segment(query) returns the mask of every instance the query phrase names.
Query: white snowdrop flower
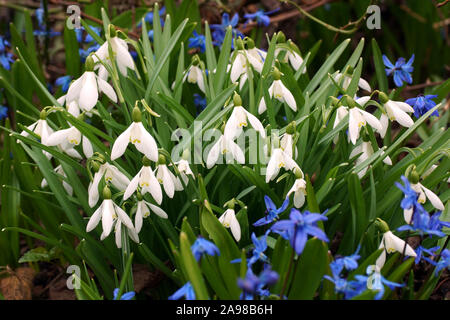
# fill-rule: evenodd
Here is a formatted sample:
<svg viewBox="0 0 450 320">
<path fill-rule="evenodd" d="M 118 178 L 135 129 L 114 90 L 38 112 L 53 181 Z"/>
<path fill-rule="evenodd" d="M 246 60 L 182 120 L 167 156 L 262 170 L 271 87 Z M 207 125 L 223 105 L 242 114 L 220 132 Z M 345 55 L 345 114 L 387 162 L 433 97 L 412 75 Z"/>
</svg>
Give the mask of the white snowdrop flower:
<svg viewBox="0 0 450 320">
<path fill-rule="evenodd" d="M 174 175 L 167 167 L 165 157 L 162 155 L 159 156 L 158 164 L 156 170 L 156 177 L 159 183 L 163 185 L 163 189 L 169 198 L 173 198 L 175 191 L 182 191 L 183 187 L 179 178 Z"/>
<path fill-rule="evenodd" d="M 349 136 L 351 143 L 355 144 L 360 135 L 360 131 L 363 126 L 366 126 L 367 122 L 373 128 L 378 131 L 382 131 L 382 126 L 380 122 L 376 117 L 369 113 L 357 107 L 349 108 Z"/>
<path fill-rule="evenodd" d="M 440 199 L 435 193 L 424 186 L 419 182 L 415 184 L 411 183 L 411 188 L 418 193 L 418 201 L 419 203 L 423 204 L 426 202 L 427 198 L 433 206 L 435 208 L 440 211 L 442 211 L 445 209 L 444 205 Z"/>
<path fill-rule="evenodd" d="M 110 37 L 109 41 L 105 41 L 100 47 L 93 55 L 94 63 L 96 63 L 95 69 L 99 71 L 99 75 L 101 78 L 106 80 L 108 76 L 108 70 L 98 61 L 100 60 L 107 65 L 111 66 L 111 59 L 109 53 L 109 46 L 111 49 L 112 53 L 121 74 L 126 77 L 127 75 L 127 69 L 135 70 L 135 66 L 134 61 L 131 55 L 128 50 L 128 46 L 125 40 L 121 39 L 116 36 L 116 32 L 113 26 L 110 25 L 109 31 L 110 33 Z"/>
<path fill-rule="evenodd" d="M 241 149 L 229 136 L 221 135 L 210 150 L 207 156 L 207 160 L 206 162 L 208 170 L 211 168 L 218 162 L 220 154 L 224 155 L 226 158 L 226 163 L 233 159 L 237 161 L 240 165 L 245 163 L 245 154 Z M 231 159 L 229 158 L 231 155 Z"/>
<path fill-rule="evenodd" d="M 225 227 L 230 229 L 232 233 L 232 234 L 236 241 L 239 241 L 241 237 L 241 228 L 237 219 L 235 213 L 234 209 L 230 208 L 228 208 L 219 218 L 219 222 Z"/>
<path fill-rule="evenodd" d="M 379 249 L 385 248 L 384 249 L 381 254 L 376 261 L 376 265 L 381 269 L 384 265 L 386 260 L 386 252 L 390 253 L 396 252 L 403 253 L 404 248 L 406 256 L 416 257 L 416 254 L 414 250 L 411 246 L 405 243 L 405 242 L 405 241 L 394 235 L 391 231 L 388 231 L 383 234 L 382 240 L 379 247 Z M 405 244 L 407 245 L 405 250 Z"/>
<path fill-rule="evenodd" d="M 242 106 L 242 101 L 239 95 L 235 93 L 233 100 L 234 107 L 232 113 L 226 123 L 224 131 L 224 135 L 230 138 L 230 139 L 234 139 L 242 133 L 243 127 L 247 127 L 248 123 L 260 134 L 262 138 L 265 138 L 266 136 L 264 128 L 261 122 L 253 115 L 244 108 Z"/>
<path fill-rule="evenodd" d="M 92 231 L 98 224 L 101 219 L 103 232 L 102 233 L 102 240 L 108 236 L 111 233 L 115 220 L 119 219 L 128 229 L 135 230 L 131 220 L 124 210 L 123 210 L 111 200 L 111 192 L 106 185 L 103 191 L 103 196 L 104 200 L 97 210 L 92 215 L 87 225 L 86 230 L 88 232 Z"/>
<path fill-rule="evenodd" d="M 231 65 L 230 76 L 231 82 L 236 83 L 239 78 L 244 74 L 247 74 L 249 71 L 250 65 L 259 73 L 261 73 L 263 66 L 263 60 L 257 49 L 249 51 L 244 49 L 244 45 L 243 40 L 239 38 L 235 40 L 235 46 L 236 48 L 232 55 L 233 59 Z M 250 46 L 254 49 L 254 45 L 254 44 Z"/>
<path fill-rule="evenodd" d="M 110 183 L 116 188 L 121 191 L 125 191 L 127 187 L 130 183 L 130 181 L 118 168 L 113 165 L 106 163 L 101 164 L 98 170 L 95 174 L 93 180 L 89 185 L 88 189 L 89 201 L 89 206 L 94 207 L 98 201 L 99 197 L 98 186 L 103 176 L 106 183 Z"/>
<path fill-rule="evenodd" d="M 297 71 L 299 70 L 304 61 L 301 56 L 300 56 L 295 49 L 299 50 L 297 49 L 295 45 L 290 39 L 288 42 L 293 48 L 289 49 L 283 47 L 283 48 L 280 47 L 275 49 L 275 57 L 277 57 L 280 53 L 284 51 L 285 53 L 282 62 L 287 63 L 289 62 L 294 70 Z M 307 72 L 305 67 L 302 72 L 303 74 Z"/>
<path fill-rule="evenodd" d="M 288 171 L 296 169 L 300 170 L 299 166 L 296 163 L 288 154 L 279 147 L 272 149 L 270 158 L 267 166 L 266 173 L 266 183 L 267 183 L 274 179 L 278 174 L 281 168 L 283 168 Z"/>
<path fill-rule="evenodd" d="M 294 206 L 297 208 L 301 208 L 305 202 L 306 190 L 306 182 L 303 178 L 299 178 L 295 180 L 294 184 L 291 188 L 287 194 L 287 198 L 288 196 L 289 198 L 290 194 L 294 193 Z"/>
<path fill-rule="evenodd" d="M 290 91 L 285 86 L 280 79 L 282 74 L 276 68 L 272 73 L 274 80 L 271 86 L 269 87 L 268 92 L 270 98 L 274 97 L 281 102 L 286 103 L 293 111 L 297 111 L 297 105 L 294 97 Z M 258 108 L 258 113 L 260 114 L 264 112 L 267 108 L 266 103 L 263 96 L 260 101 Z"/>
<path fill-rule="evenodd" d="M 131 143 L 136 146 L 136 149 L 146 156 L 146 157 L 155 162 L 158 160 L 158 148 L 155 140 L 152 136 L 144 127 L 141 121 L 142 117 L 141 112 L 137 106 L 133 110 L 132 117 L 133 121 L 131 125 L 121 134 L 117 138 L 113 145 L 111 153 L 111 159 L 114 160 L 122 156 L 124 153 L 129 143 Z"/>
<path fill-rule="evenodd" d="M 286 133 L 282 135 L 280 142 L 280 148 L 292 158 L 294 158 L 293 152 L 294 148 L 293 141 L 293 135 L 286 132 Z M 295 148 L 295 159 L 298 155 L 298 150 L 296 145 Z"/>
<path fill-rule="evenodd" d="M 390 100 L 384 93 L 379 93 L 379 97 L 384 107 L 386 114 L 382 114 L 380 121 L 382 125 L 382 129 L 380 132 L 381 137 L 384 137 L 387 129 L 388 123 L 387 119 L 393 121 L 397 121 L 401 125 L 405 127 L 411 127 L 414 123 L 413 119 L 407 113 L 413 113 L 414 109 L 409 105 L 403 102 Z"/>
<path fill-rule="evenodd" d="M 345 91 L 349 86 L 351 82 L 352 78 L 352 77 L 348 75 L 344 75 L 341 73 L 337 73 L 333 78 L 338 84 L 343 77 L 343 80 L 342 87 Z M 361 78 L 360 78 L 358 82 L 358 87 L 365 90 L 366 91 L 370 92 L 372 91 L 370 86 L 368 82 L 365 79 Z"/>
<path fill-rule="evenodd" d="M 194 180 L 195 178 L 194 174 L 191 169 L 188 161 L 184 159 L 182 159 L 175 163 L 182 179 L 185 185 L 187 185 L 189 180 L 187 175 L 191 175 Z"/>
<path fill-rule="evenodd" d="M 137 233 L 139 233 L 142 227 L 143 223 L 143 219 L 148 217 L 149 216 L 151 212 L 153 212 L 160 217 L 164 219 L 167 219 L 168 217 L 167 213 L 163 210 L 157 206 L 150 203 L 144 200 L 141 200 L 137 202 L 137 209 L 135 215 L 135 229 Z"/>
<path fill-rule="evenodd" d="M 138 186 L 140 187 L 140 193 L 143 195 L 147 193 L 150 193 L 155 201 L 160 205 L 162 201 L 162 192 L 160 184 L 158 180 L 152 170 L 150 166 L 150 160 L 144 156 L 143 161 L 143 166 L 141 169 L 131 181 L 126 188 L 123 199 L 126 200 L 137 190 Z"/>
<path fill-rule="evenodd" d="M 83 111 L 90 112 L 97 103 L 99 96 L 99 92 L 105 93 L 112 102 L 117 102 L 117 96 L 110 84 L 98 76 L 92 71 L 92 58 L 88 57 L 86 60 L 86 70 L 81 77 L 71 83 L 66 96 L 66 103 L 69 107 L 74 101 L 78 107 Z"/>
<path fill-rule="evenodd" d="M 122 225 L 122 220 L 116 218 L 115 223 L 115 228 L 114 226 L 115 232 L 115 242 L 118 249 L 122 248 L 122 229 L 121 231 Z M 135 243 L 139 243 L 139 239 L 138 232 L 133 228 L 129 228 L 126 224 L 126 226 L 128 230 L 127 234 Z M 101 239 L 102 240 L 107 237 L 102 232 Z"/>
<path fill-rule="evenodd" d="M 63 179 L 62 182 L 64 188 L 71 197 L 73 194 L 73 190 L 72 186 Z M 62 176 L 65 178 L 67 178 L 66 174 L 62 168 L 61 164 L 60 166 L 59 164 L 53 171 Z M 41 188 L 44 188 L 48 186 L 48 183 L 44 177 L 41 182 Z"/>
<path fill-rule="evenodd" d="M 60 146 L 63 150 L 72 155 L 75 155 L 76 159 L 80 155 L 73 148 L 81 143 L 84 155 L 88 158 L 92 157 L 93 153 L 93 148 L 91 143 L 88 138 L 81 134 L 81 133 L 76 127 L 72 126 L 70 128 L 57 131 L 52 134 L 48 137 L 47 144 L 49 146 Z"/>
<path fill-rule="evenodd" d="M 339 106 L 336 111 L 336 115 L 335 120 L 333 125 L 333 129 L 337 127 L 337 126 L 345 117 L 349 112 L 347 106 Z M 333 139 L 333 142 L 336 144 L 338 141 L 339 137 L 338 133 Z"/>
<path fill-rule="evenodd" d="M 362 141 L 361 144 L 360 144 L 353 149 L 350 154 L 350 158 L 352 158 L 361 153 L 361 155 L 357 158 L 355 162 L 355 166 L 356 166 L 363 162 L 374 154 L 374 151 L 372 146 L 370 142 L 368 141 Z M 368 166 L 359 171 L 358 173 L 358 177 L 361 178 L 365 175 L 369 167 Z M 383 159 L 384 163 L 388 165 L 392 165 L 392 161 L 389 156 L 388 156 Z M 384 152 L 382 152 L 383 156 Z"/>
<path fill-rule="evenodd" d="M 79 107 L 77 101 L 71 101 L 71 102 L 66 104 L 66 110 L 75 117 L 81 116 L 80 115 L 81 112 Z M 67 95 L 64 95 L 57 99 L 57 102 L 62 106 L 65 104 Z M 88 113 L 85 114 L 88 115 Z"/>
<path fill-rule="evenodd" d="M 188 82 L 193 84 L 197 84 L 200 90 L 204 93 L 206 92 L 205 90 L 205 86 L 204 81 L 203 72 L 199 66 L 198 65 L 200 61 L 199 60 L 198 56 L 194 56 L 193 59 L 193 63 L 189 68 L 183 78 L 183 82 L 187 81 Z"/>
<path fill-rule="evenodd" d="M 28 126 L 27 125 L 27 129 L 39 136 L 42 144 L 47 146 L 47 142 L 49 137 L 54 131 L 49 125 L 46 119 L 46 112 L 42 110 L 40 117 L 40 119 Z M 29 133 L 28 132 L 24 130 L 19 134 L 25 137 L 29 137 Z"/>
</svg>

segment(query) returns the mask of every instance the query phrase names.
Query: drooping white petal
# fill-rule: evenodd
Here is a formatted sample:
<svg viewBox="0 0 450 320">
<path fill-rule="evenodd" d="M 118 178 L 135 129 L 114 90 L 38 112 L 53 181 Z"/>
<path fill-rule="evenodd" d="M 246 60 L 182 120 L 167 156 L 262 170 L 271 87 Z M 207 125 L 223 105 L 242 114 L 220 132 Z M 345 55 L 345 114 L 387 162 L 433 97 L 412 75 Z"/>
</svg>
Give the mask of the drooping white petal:
<svg viewBox="0 0 450 320">
<path fill-rule="evenodd" d="M 433 192 L 419 183 L 420 186 L 424 192 L 426 196 L 433 206 L 437 209 L 441 211 L 442 211 L 445 209 L 444 205 L 438 196 Z"/>
<path fill-rule="evenodd" d="M 99 77 L 97 77 L 97 81 L 99 89 L 112 101 L 115 102 L 117 102 L 117 96 L 114 90 L 110 84 L 101 78 Z"/>
<path fill-rule="evenodd" d="M 78 101 L 80 108 L 86 111 L 91 111 L 96 104 L 98 100 L 98 93 L 96 77 L 95 73 L 90 71 L 86 71 L 83 75 L 83 81 L 81 89 L 79 95 Z"/>
<path fill-rule="evenodd" d="M 102 212 L 103 202 L 95 211 L 92 216 L 91 216 L 86 228 L 86 232 L 90 232 L 91 231 L 97 226 L 99 222 L 102 217 Z"/>
<path fill-rule="evenodd" d="M 102 208 L 102 225 L 103 233 L 105 234 L 106 238 L 110 233 L 112 229 L 115 215 L 114 205 L 112 200 L 110 199 L 106 199 L 103 201 Z"/>
<path fill-rule="evenodd" d="M 119 207 L 118 205 L 114 204 L 113 203 L 116 214 L 117 212 L 118 217 L 125 226 L 130 229 L 134 229 L 134 227 L 131 220 L 124 210 Z"/>
<path fill-rule="evenodd" d="M 223 138 L 224 140 L 224 136 L 222 135 L 213 146 L 210 150 L 207 157 L 207 168 L 209 169 L 213 167 L 217 162 L 220 154 L 222 143 Z"/>
<path fill-rule="evenodd" d="M 155 214 L 164 219 L 167 219 L 168 217 L 167 213 L 163 210 L 157 206 L 150 203 L 146 203 Z"/>
<path fill-rule="evenodd" d="M 90 141 L 87 137 L 83 136 L 82 139 L 82 146 L 84 155 L 88 158 L 92 157 L 93 155 L 93 147 Z"/>
<path fill-rule="evenodd" d="M 112 149 L 111 156 L 111 160 L 115 160 L 123 155 L 126 149 L 128 144 L 130 141 L 131 132 L 134 122 L 133 123 L 130 127 L 129 127 L 121 134 L 118 137 L 114 143 Z"/>
<path fill-rule="evenodd" d="M 142 169 L 133 177 L 133 178 L 128 185 L 124 193 L 123 200 L 127 200 L 136 190 L 138 186 Z"/>
</svg>

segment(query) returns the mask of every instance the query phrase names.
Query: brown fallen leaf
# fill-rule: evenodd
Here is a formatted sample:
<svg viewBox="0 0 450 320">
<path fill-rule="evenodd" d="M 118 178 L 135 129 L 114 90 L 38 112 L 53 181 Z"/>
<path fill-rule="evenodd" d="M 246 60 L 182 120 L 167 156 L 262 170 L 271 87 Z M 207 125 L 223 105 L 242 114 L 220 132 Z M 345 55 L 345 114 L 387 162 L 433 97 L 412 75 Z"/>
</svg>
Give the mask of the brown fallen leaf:
<svg viewBox="0 0 450 320">
<path fill-rule="evenodd" d="M 33 269 L 26 267 L 22 267 L 24 268 L 19 268 L 14 271 L 8 267 L 7 270 L 9 276 L 0 280 L 0 290 L 6 301 L 7 300 L 32 300 L 32 291 L 33 285 L 32 281 L 35 273 Z"/>
</svg>

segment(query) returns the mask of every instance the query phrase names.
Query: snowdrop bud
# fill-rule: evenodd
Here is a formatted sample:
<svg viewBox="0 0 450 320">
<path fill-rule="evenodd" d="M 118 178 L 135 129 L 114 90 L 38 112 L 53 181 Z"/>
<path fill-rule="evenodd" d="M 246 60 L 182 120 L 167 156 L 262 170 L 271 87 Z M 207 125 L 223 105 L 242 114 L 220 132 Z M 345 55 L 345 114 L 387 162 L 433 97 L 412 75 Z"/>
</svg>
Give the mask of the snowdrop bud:
<svg viewBox="0 0 450 320">
<path fill-rule="evenodd" d="M 136 193 L 136 197 L 138 201 L 142 201 L 143 199 L 143 198 L 140 192 L 138 190 Z"/>
<path fill-rule="evenodd" d="M 242 40 L 243 39 L 239 37 L 239 39 L 238 37 L 235 41 L 235 45 L 237 50 L 244 50 L 244 44 Z"/>
<path fill-rule="evenodd" d="M 151 162 L 150 159 L 149 159 L 145 156 L 143 156 L 142 161 L 143 166 L 147 166 L 146 167 L 150 166 Z"/>
<path fill-rule="evenodd" d="M 117 33 L 115 27 L 111 24 L 110 24 L 108 29 L 110 38 L 116 37 L 117 35 Z"/>
<path fill-rule="evenodd" d="M 418 183 L 420 179 L 419 175 L 415 169 L 413 169 L 408 176 L 408 180 L 409 180 L 411 184 L 416 184 Z"/>
<path fill-rule="evenodd" d="M 47 114 L 47 112 L 43 109 L 40 113 L 40 120 L 46 120 Z"/>
<path fill-rule="evenodd" d="M 348 106 L 351 108 L 352 108 L 356 107 L 356 103 L 354 99 L 353 98 L 349 96 L 345 96 L 346 101 Z"/>
<path fill-rule="evenodd" d="M 133 122 L 141 122 L 142 120 L 142 114 L 139 108 L 138 107 L 134 107 L 132 113 L 132 118 Z"/>
<path fill-rule="evenodd" d="M 276 39 L 277 43 L 282 43 L 286 42 L 286 38 L 283 32 L 281 31 L 279 31 L 276 36 Z"/>
<path fill-rule="evenodd" d="M 192 65 L 196 66 L 200 63 L 200 59 L 198 55 L 197 54 L 193 56 L 192 59 Z"/>
<path fill-rule="evenodd" d="M 388 224 L 383 220 L 379 218 L 376 219 L 375 224 L 379 229 L 382 233 L 386 233 L 386 232 L 390 231 Z"/>
<path fill-rule="evenodd" d="M 255 44 L 253 40 L 254 39 L 252 39 L 248 37 L 245 38 L 247 46 L 248 49 L 252 49 L 255 48 Z"/>
<path fill-rule="evenodd" d="M 91 55 L 90 55 L 86 58 L 85 65 L 85 71 L 90 72 L 92 72 L 94 69 L 94 61 Z"/>
<path fill-rule="evenodd" d="M 102 192 L 103 198 L 104 199 L 111 199 L 111 192 L 108 186 L 106 185 L 103 190 Z"/>
<path fill-rule="evenodd" d="M 240 95 L 235 92 L 233 98 L 233 102 L 234 106 L 242 106 L 242 100 L 240 96 Z"/>
<path fill-rule="evenodd" d="M 384 93 L 383 92 L 379 92 L 378 95 L 379 98 L 381 103 L 384 104 L 389 101 L 389 100 L 388 96 Z"/>
<path fill-rule="evenodd" d="M 293 121 L 290 123 L 289 124 L 286 129 L 286 133 L 290 135 L 291 135 L 295 134 L 296 130 L 296 123 L 297 122 Z"/>
<path fill-rule="evenodd" d="M 158 158 L 158 164 L 162 164 L 162 165 L 166 164 L 166 159 L 164 155 L 160 154 Z"/>
<path fill-rule="evenodd" d="M 224 207 L 227 207 L 229 209 L 234 209 L 235 207 L 236 201 L 234 198 L 230 200 L 224 204 Z"/>
<path fill-rule="evenodd" d="M 296 168 L 295 167 L 294 172 L 296 179 L 304 179 L 304 175 L 302 171 L 303 170 L 298 169 L 300 168 Z"/>
<path fill-rule="evenodd" d="M 96 161 L 92 161 L 92 162 L 91 166 L 93 170 L 95 173 L 99 171 L 100 167 L 100 164 Z"/>
<path fill-rule="evenodd" d="M 274 67 L 272 73 L 272 75 L 275 81 L 278 80 L 282 79 L 281 78 L 281 72 L 277 69 L 279 68 Z"/>
<path fill-rule="evenodd" d="M 333 106 L 338 106 L 340 104 L 340 100 L 335 97 L 330 97 L 331 103 Z"/>
</svg>

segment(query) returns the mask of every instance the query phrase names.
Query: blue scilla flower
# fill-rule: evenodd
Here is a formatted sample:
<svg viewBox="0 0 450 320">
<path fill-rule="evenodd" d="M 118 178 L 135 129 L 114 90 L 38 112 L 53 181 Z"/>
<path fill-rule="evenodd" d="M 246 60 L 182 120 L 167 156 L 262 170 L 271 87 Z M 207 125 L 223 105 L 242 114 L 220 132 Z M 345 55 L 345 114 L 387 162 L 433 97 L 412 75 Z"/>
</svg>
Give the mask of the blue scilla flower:
<svg viewBox="0 0 450 320">
<path fill-rule="evenodd" d="M 333 272 L 333 277 L 329 276 L 330 275 L 325 275 L 324 278 L 330 281 L 334 284 L 335 288 L 335 292 L 338 293 L 343 294 L 345 299 L 350 299 L 360 294 L 367 289 L 365 282 L 364 284 L 363 284 L 358 281 L 349 281 L 346 279 L 339 276 L 341 275 L 335 274 Z"/>
<path fill-rule="evenodd" d="M 276 206 L 272 200 L 266 195 L 265 194 L 264 199 L 267 210 L 267 215 L 264 217 L 260 219 L 253 224 L 255 226 L 260 226 L 268 224 L 274 221 L 278 218 L 278 215 L 284 211 L 285 211 L 289 204 L 289 199 L 287 196 L 280 208 L 276 208 Z"/>
<path fill-rule="evenodd" d="M 242 289 L 243 291 L 240 297 L 241 300 L 253 300 L 255 295 L 262 296 L 267 296 L 271 293 L 266 289 L 264 287 L 273 285 L 278 281 L 279 277 L 277 273 L 271 269 L 269 265 L 265 265 L 264 269 L 258 277 L 253 272 L 251 268 L 248 268 L 246 275 L 244 279 L 238 278 L 238 287 Z"/>
<path fill-rule="evenodd" d="M 414 98 L 407 99 L 405 102 L 406 103 L 413 107 L 414 111 L 415 118 L 419 118 L 431 109 L 436 106 L 436 102 L 435 102 L 431 99 L 433 99 L 437 97 L 437 95 L 419 95 L 418 97 Z M 439 114 L 437 110 L 436 110 L 430 115 L 435 116 L 439 116 Z"/>
<path fill-rule="evenodd" d="M 204 254 L 206 254 L 212 256 L 216 255 L 220 256 L 220 252 L 216 245 L 210 241 L 207 240 L 202 237 L 199 237 L 194 243 L 191 247 L 191 250 L 196 260 L 199 261 Z"/>
<path fill-rule="evenodd" d="M 44 8 L 42 6 L 42 2 L 41 5 L 37 10 L 36 8 L 35 12 L 36 18 L 38 22 L 39 27 L 43 29 L 44 27 L 45 29 L 44 18 Z"/>
<path fill-rule="evenodd" d="M 415 68 L 411 67 L 415 57 L 414 53 L 406 64 L 404 58 L 399 58 L 396 62 L 394 66 L 387 57 L 383 54 L 383 62 L 386 67 L 385 71 L 387 76 L 393 75 L 395 85 L 398 87 L 402 86 L 404 82 L 411 84 L 413 80 L 411 74 Z"/>
<path fill-rule="evenodd" d="M 423 246 L 420 245 L 415 249 L 416 253 L 415 264 L 418 264 L 422 259 L 430 263 L 431 264 L 435 265 L 436 263 L 428 257 L 427 257 L 423 254 L 425 253 L 432 257 L 435 257 L 435 254 L 438 249 L 439 251 L 440 246 L 436 246 L 428 249 L 423 247 Z"/>
<path fill-rule="evenodd" d="M 442 269 L 449 268 L 450 270 L 450 250 L 446 249 L 444 249 L 441 254 L 441 258 L 438 263 L 437 261 L 435 272 L 436 276 Z"/>
<path fill-rule="evenodd" d="M 0 36 L 0 53 L 1 53 L 5 52 L 7 47 L 10 47 L 10 43 L 9 42 L 6 38 L 5 36 L 1 35 Z"/>
<path fill-rule="evenodd" d="M 196 298 L 194 290 L 190 282 L 189 281 L 179 289 L 172 295 L 168 297 L 168 300 L 178 300 L 184 297 L 185 297 L 186 300 L 196 300 Z"/>
<path fill-rule="evenodd" d="M 443 227 L 450 227 L 450 222 L 446 222 L 439 220 L 441 212 L 436 212 L 431 218 L 429 215 L 421 205 L 417 203 L 416 210 L 413 215 L 412 224 L 404 225 L 396 229 L 399 231 L 404 231 L 408 230 L 417 232 L 421 235 L 427 234 L 431 236 L 436 235 L 434 236 L 443 237 L 446 235 L 442 230 Z"/>
<path fill-rule="evenodd" d="M 416 191 L 411 188 L 411 185 L 408 180 L 405 176 L 401 176 L 401 180 L 402 180 L 404 185 L 401 185 L 401 184 L 397 182 L 395 183 L 398 188 L 404 193 L 404 197 L 401 202 L 400 206 L 404 209 L 410 209 L 417 205 L 418 196 L 416 192 Z"/>
<path fill-rule="evenodd" d="M 79 53 L 81 61 L 84 62 L 89 55 L 90 54 L 93 52 L 97 51 L 100 47 L 100 45 L 98 44 L 96 44 L 89 47 L 89 48 L 85 50 L 86 49 L 79 48 Z"/>
<path fill-rule="evenodd" d="M 11 68 L 11 64 L 13 64 L 14 63 L 13 54 L 5 51 L 5 52 L 0 53 L 0 63 L 2 67 L 6 70 L 10 70 Z"/>
<path fill-rule="evenodd" d="M 202 53 L 205 52 L 205 36 L 200 34 L 198 34 L 195 30 L 193 32 L 193 36 L 188 39 L 189 44 L 188 45 L 189 48 L 193 48 L 200 49 L 198 50 Z"/>
<path fill-rule="evenodd" d="M 149 12 L 145 15 L 144 20 L 144 21 L 150 24 L 153 24 L 154 17 L 154 13 L 153 12 Z M 159 14 L 162 27 L 164 25 L 164 21 L 162 18 L 162 17 L 165 13 L 165 8 L 164 6 L 159 10 Z M 142 24 L 142 22 L 139 22 L 137 26 L 140 27 Z"/>
<path fill-rule="evenodd" d="M 256 233 L 252 233 L 251 238 L 254 245 L 254 248 L 252 252 L 252 255 L 248 261 L 248 266 L 250 267 L 251 266 L 258 261 L 267 262 L 268 262 L 268 258 L 267 257 L 264 253 L 268 247 L 267 242 L 267 236 L 270 231 L 269 229 L 265 234 L 258 239 L 255 234 Z"/>
<path fill-rule="evenodd" d="M 317 221 L 324 221 L 328 219 L 324 214 L 306 212 L 305 210 L 303 214 L 298 210 L 292 207 L 290 214 L 289 220 L 282 220 L 275 223 L 271 228 L 272 231 L 279 233 L 288 240 L 289 240 L 296 253 L 300 255 L 302 253 L 309 235 L 316 237 L 321 240 L 328 242 L 329 240 L 323 230 L 317 226 Z"/>
<path fill-rule="evenodd" d="M 2 120 L 8 117 L 8 107 L 6 106 L 0 105 L 0 120 Z"/>
<path fill-rule="evenodd" d="M 200 94 L 196 93 L 193 94 L 194 100 L 194 105 L 196 106 L 197 110 L 198 114 L 199 113 L 205 109 L 207 104 L 207 102 L 206 97 L 202 97 Z"/>
<path fill-rule="evenodd" d="M 66 93 L 69 87 L 70 83 L 72 79 L 72 76 L 68 75 L 64 76 L 62 76 L 57 78 L 55 81 L 55 85 L 60 86 L 61 86 L 62 92 L 65 93 Z"/>
<path fill-rule="evenodd" d="M 213 44 L 217 46 L 221 46 L 224 40 L 227 28 L 231 25 L 232 29 L 233 38 L 238 37 L 244 37 L 242 33 L 234 27 L 238 26 L 237 25 L 239 21 L 239 16 L 236 12 L 233 16 L 231 20 L 228 13 L 223 13 L 222 18 L 221 24 L 213 24 L 210 26 L 213 31 L 212 34 L 213 40 Z M 232 45 L 233 47 L 233 42 Z"/>
<path fill-rule="evenodd" d="M 134 298 L 135 294 L 134 290 L 129 292 L 125 293 L 121 295 L 120 300 L 132 300 Z M 119 288 L 117 288 L 113 290 L 114 300 L 117 300 L 117 296 L 119 292 Z"/>
<path fill-rule="evenodd" d="M 56 31 L 50 30 L 48 31 L 44 29 L 33 30 L 33 34 L 38 37 L 47 37 L 51 38 L 52 37 L 59 36 L 60 34 L 61 33 Z"/>
<path fill-rule="evenodd" d="M 75 29 L 76 38 L 78 43 L 89 43 L 94 42 L 96 43 L 95 39 L 88 33 L 84 36 L 84 31 L 85 31 L 84 27 L 80 27 Z M 90 26 L 90 28 L 93 32 L 99 36 L 100 36 L 101 32 L 102 29 L 100 27 Z"/>
<path fill-rule="evenodd" d="M 358 264 L 357 260 L 361 257 L 358 254 L 361 247 L 362 246 L 358 245 L 356 252 L 349 256 L 341 257 L 336 259 L 332 262 L 330 263 L 330 267 L 332 271 L 333 274 L 339 275 L 342 271 L 343 269 L 350 270 L 348 271 L 353 270 L 357 268 Z"/>
<path fill-rule="evenodd" d="M 253 21 L 254 20 L 256 21 L 258 26 L 263 26 L 261 25 L 267 26 L 270 24 L 270 20 L 269 15 L 279 11 L 281 9 L 277 8 L 276 9 L 266 12 L 264 10 L 260 9 L 254 13 L 246 14 L 245 13 L 243 17 L 247 19 L 246 24 Z"/>
</svg>

